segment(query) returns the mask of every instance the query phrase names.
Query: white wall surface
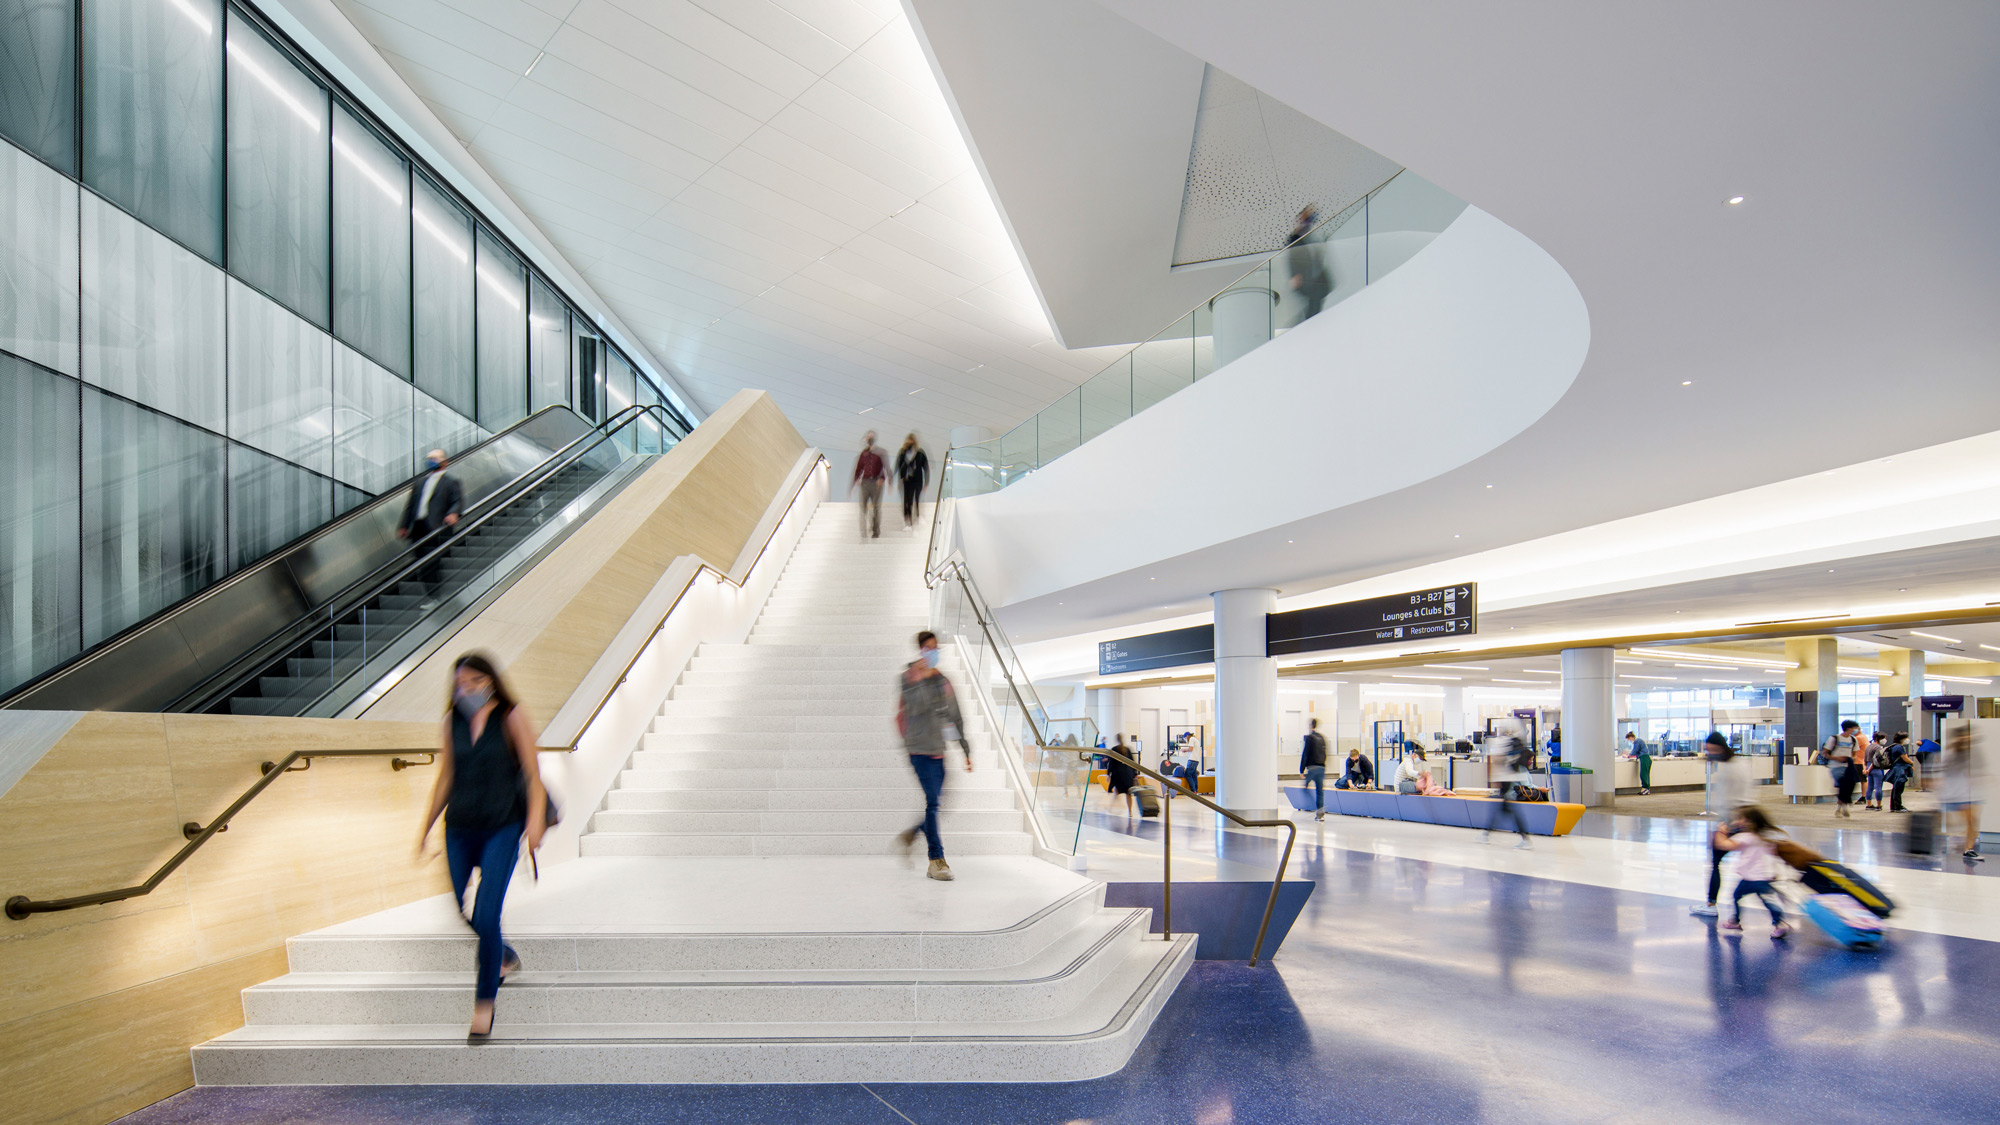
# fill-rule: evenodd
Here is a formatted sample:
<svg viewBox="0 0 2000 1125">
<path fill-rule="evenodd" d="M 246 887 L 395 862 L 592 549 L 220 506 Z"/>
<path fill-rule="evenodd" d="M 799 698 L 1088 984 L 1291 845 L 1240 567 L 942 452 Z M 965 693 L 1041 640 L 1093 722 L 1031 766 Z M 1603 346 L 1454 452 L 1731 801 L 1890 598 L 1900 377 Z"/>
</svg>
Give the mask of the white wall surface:
<svg viewBox="0 0 2000 1125">
<path fill-rule="evenodd" d="M 1282 583 L 1304 564 L 1230 542 L 1261 531 L 1315 517 L 1444 473 L 1495 448 L 1539 419 L 1567 391 L 1587 352 L 1591 330 L 1582 298 L 1562 268 L 1528 239 L 1476 208 L 1469 208 L 1441 236 L 1380 282 L 998 493 L 960 501 L 957 516 L 966 555 L 989 598 L 999 607 L 1121 574 L 1125 580 L 1092 592 L 1093 611 L 1114 613 L 1230 587 Z"/>
</svg>

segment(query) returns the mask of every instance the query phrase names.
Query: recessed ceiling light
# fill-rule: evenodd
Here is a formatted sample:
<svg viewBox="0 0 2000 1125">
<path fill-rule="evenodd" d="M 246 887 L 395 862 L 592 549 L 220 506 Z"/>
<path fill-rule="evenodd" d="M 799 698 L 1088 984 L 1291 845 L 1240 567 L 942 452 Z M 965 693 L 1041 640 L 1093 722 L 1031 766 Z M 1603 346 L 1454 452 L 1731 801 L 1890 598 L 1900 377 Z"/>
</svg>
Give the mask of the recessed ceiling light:
<svg viewBox="0 0 2000 1125">
<path fill-rule="evenodd" d="M 1729 198 L 1726 202 L 1730 206 L 1740 205 L 1746 201 L 1746 197 L 1742 195 L 1737 195 Z"/>
<path fill-rule="evenodd" d="M 1461 537 L 1460 535 L 1455 533 L 1453 537 L 1454 538 L 1456 539 Z"/>
<path fill-rule="evenodd" d="M 918 388 L 906 393 L 909 395 L 914 395 L 922 392 L 926 388 Z"/>
<path fill-rule="evenodd" d="M 1685 380 L 1680 384 L 1683 386 L 1688 386 L 1692 385 L 1692 380 Z"/>
<path fill-rule="evenodd" d="M 1488 484 L 1484 486 L 1488 489 L 1492 489 L 1494 487 L 1492 484 Z"/>
<path fill-rule="evenodd" d="M 2000 652 L 2000 647 L 1996 647 L 1991 645 L 1980 644 L 1979 647 L 1986 650 Z"/>
<path fill-rule="evenodd" d="M 1487 671 L 1491 669 L 1486 666 L 1477 666 L 1458 664 L 1425 664 L 1424 667 L 1447 669 L 1466 670 Z"/>
<path fill-rule="evenodd" d="M 531 76 L 533 71 L 547 52 L 543 51 L 538 54 L 524 73 L 524 77 Z"/>
<path fill-rule="evenodd" d="M 1938 640 L 1953 645 L 1959 645 L 1964 642 L 1935 634 L 1911 630 L 1912 635 L 1921 636 L 1931 639 Z"/>
</svg>

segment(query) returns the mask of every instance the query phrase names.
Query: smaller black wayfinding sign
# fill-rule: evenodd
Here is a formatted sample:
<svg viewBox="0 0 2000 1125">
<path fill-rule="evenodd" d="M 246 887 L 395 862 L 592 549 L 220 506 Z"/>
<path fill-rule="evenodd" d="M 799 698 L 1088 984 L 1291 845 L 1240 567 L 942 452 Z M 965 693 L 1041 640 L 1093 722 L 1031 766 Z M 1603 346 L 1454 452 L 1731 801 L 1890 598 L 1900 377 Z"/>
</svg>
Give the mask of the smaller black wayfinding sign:
<svg viewBox="0 0 2000 1125">
<path fill-rule="evenodd" d="M 1107 675 L 1212 662 L 1214 658 L 1214 627 L 1210 624 L 1099 643 L 1099 675 Z"/>
<path fill-rule="evenodd" d="M 1456 638 L 1476 632 L 1476 583 L 1457 585 L 1269 615 L 1267 619 L 1267 656 L 1274 656 L 1423 639 Z"/>
</svg>

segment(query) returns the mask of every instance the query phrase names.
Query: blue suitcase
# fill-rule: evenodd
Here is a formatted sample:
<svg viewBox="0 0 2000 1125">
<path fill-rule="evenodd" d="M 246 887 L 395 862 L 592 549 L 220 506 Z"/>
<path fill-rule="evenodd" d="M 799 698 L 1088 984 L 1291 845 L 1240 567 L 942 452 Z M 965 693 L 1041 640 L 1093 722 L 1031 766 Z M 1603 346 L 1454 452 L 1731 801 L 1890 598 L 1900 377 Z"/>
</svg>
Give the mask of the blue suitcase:
<svg viewBox="0 0 2000 1125">
<path fill-rule="evenodd" d="M 1809 896 L 1804 903 L 1805 913 L 1823 932 L 1849 949 L 1865 950 L 1879 948 L 1883 935 L 1878 918 L 1853 898 L 1843 894 L 1820 894 Z"/>
</svg>

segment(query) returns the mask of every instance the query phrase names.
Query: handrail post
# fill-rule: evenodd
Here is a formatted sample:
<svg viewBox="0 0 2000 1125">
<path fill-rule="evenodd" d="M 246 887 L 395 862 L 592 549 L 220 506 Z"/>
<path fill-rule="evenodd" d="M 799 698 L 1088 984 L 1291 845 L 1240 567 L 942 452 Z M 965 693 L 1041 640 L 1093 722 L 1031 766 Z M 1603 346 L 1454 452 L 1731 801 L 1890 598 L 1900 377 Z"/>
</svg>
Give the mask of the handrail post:
<svg viewBox="0 0 2000 1125">
<path fill-rule="evenodd" d="M 1163 854 L 1163 914 L 1162 925 L 1163 939 L 1172 940 L 1171 911 L 1171 793 L 1163 793 L 1162 800 Z"/>
</svg>

